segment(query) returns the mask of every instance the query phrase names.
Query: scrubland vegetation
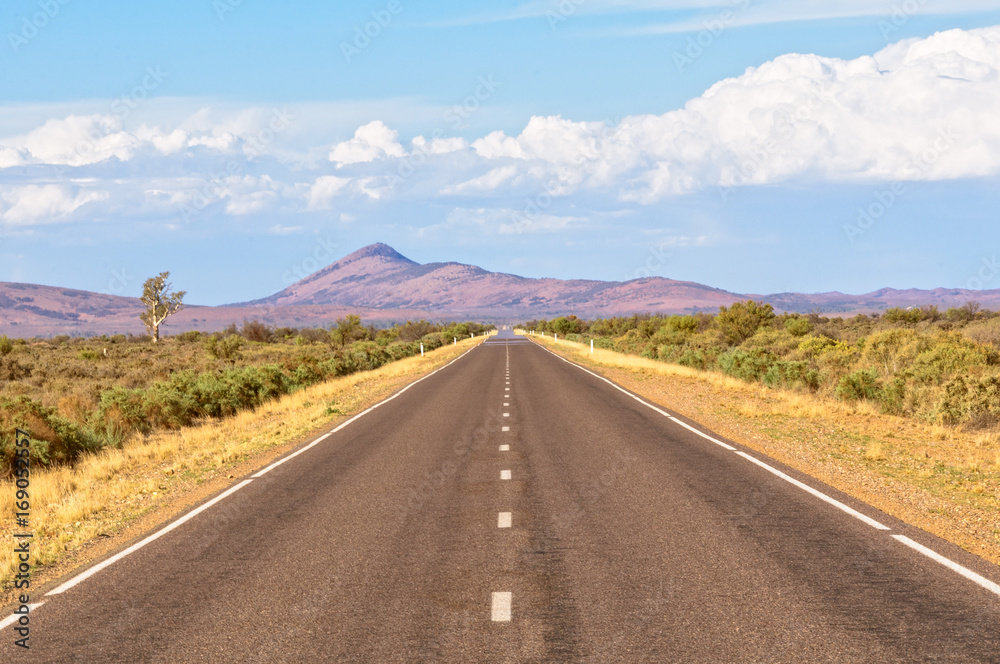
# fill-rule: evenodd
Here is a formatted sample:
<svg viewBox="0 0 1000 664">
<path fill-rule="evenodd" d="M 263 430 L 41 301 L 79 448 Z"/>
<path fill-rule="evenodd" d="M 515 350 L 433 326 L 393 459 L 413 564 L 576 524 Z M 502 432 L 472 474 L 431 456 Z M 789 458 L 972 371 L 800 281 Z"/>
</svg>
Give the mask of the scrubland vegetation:
<svg viewBox="0 0 1000 664">
<path fill-rule="evenodd" d="M 570 341 L 593 342 L 598 347 L 726 375 L 775 388 L 812 393 L 845 402 L 867 402 L 883 413 L 909 417 L 940 425 L 961 425 L 967 428 L 994 428 L 1000 421 L 1000 313 L 981 311 L 975 302 L 941 312 L 935 307 L 888 310 L 883 313 L 842 318 L 792 314 L 775 315 L 771 305 L 748 301 L 721 308 L 719 313 L 681 316 L 640 315 L 587 321 L 571 316 L 525 323 L 521 328 L 557 335 Z"/>
<path fill-rule="evenodd" d="M 119 335 L 87 338 L 9 339 L 0 335 L 0 476 L 10 473 L 15 427 L 31 432 L 33 465 L 73 464 L 84 454 L 107 448 L 119 448 L 130 439 L 156 431 L 178 429 L 198 420 L 230 416 L 328 379 L 371 369 L 420 353 L 421 343 L 427 351 L 488 329 L 477 323 L 433 324 L 423 320 L 383 329 L 363 325 L 358 316 L 346 316 L 330 329 L 273 328 L 259 321 L 244 321 L 242 326 L 231 325 L 225 332 L 208 335 L 190 331 L 152 344 L 151 338 Z"/>
</svg>

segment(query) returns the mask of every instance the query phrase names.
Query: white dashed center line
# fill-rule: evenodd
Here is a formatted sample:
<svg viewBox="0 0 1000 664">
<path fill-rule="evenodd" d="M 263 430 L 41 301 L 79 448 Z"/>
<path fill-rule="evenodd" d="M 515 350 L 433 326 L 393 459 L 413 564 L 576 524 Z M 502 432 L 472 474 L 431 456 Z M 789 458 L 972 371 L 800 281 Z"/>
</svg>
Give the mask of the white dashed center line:
<svg viewBox="0 0 1000 664">
<path fill-rule="evenodd" d="M 498 528 L 512 528 L 512 512 L 500 512 L 498 515 Z"/>
<path fill-rule="evenodd" d="M 509 470 L 501 470 L 500 477 L 501 480 L 511 480 L 511 471 Z"/>
<path fill-rule="evenodd" d="M 499 451 L 504 452 L 509 451 L 510 447 L 509 445 L 505 444 L 499 446 Z"/>
<path fill-rule="evenodd" d="M 502 428 L 502 432 L 509 432 L 510 428 L 509 426 L 503 426 Z"/>
<path fill-rule="evenodd" d="M 497 622 L 509 622 L 511 619 L 512 593 L 508 592 L 493 592 L 492 599 L 491 620 Z"/>
<path fill-rule="evenodd" d="M 510 417 L 510 414 L 508 413 L 503 413 L 503 417 Z"/>
</svg>

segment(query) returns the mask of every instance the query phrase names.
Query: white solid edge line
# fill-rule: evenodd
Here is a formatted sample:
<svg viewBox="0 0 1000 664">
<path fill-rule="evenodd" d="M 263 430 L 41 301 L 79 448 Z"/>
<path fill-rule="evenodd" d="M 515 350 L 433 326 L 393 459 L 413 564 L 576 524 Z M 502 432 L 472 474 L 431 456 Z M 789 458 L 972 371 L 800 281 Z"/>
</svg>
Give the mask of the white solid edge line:
<svg viewBox="0 0 1000 664">
<path fill-rule="evenodd" d="M 738 450 L 736 453 L 764 469 L 837 508 L 869 525 L 870 526 L 879 530 L 890 530 L 890 528 L 825 494 L 797 480 L 748 454 Z"/>
<path fill-rule="evenodd" d="M 1000 585 L 999 585 L 964 567 L 909 538 L 903 535 L 895 534 L 891 536 L 897 540 L 918 552 L 956 572 L 967 579 L 971 580 L 985 589 L 995 594 L 1000 595 Z"/>
<path fill-rule="evenodd" d="M 263 469 L 250 476 L 254 479 L 259 478 L 288 461 L 312 448 L 330 436 L 333 432 L 329 432 L 318 438 L 308 445 L 303 447 L 296 451 L 282 458 Z M 354 417 L 359 417 L 368 411 L 364 412 Z"/>
<path fill-rule="evenodd" d="M 13 614 L 0 622 L 0 629 L 5 629 L 19 620 L 23 614 Z M 39 602 L 40 603 L 28 604 L 28 616 L 32 612 L 43 605 L 45 603 Z"/>
<path fill-rule="evenodd" d="M 501 470 L 501 480 L 510 480 L 512 476 L 511 471 L 509 470 Z"/>
<path fill-rule="evenodd" d="M 512 528 L 512 512 L 498 512 L 498 528 Z"/>
<path fill-rule="evenodd" d="M 495 622 L 508 622 L 511 620 L 512 592 L 492 592 L 491 620 Z"/>
<path fill-rule="evenodd" d="M 251 483 L 253 481 L 248 479 L 241 482 L 211 500 L 188 513 L 148 537 L 81 573 L 47 593 L 45 596 L 60 594 L 71 588 L 102 570 L 159 538 Z"/>
<path fill-rule="evenodd" d="M 235 485 L 213 499 L 181 517 L 160 530 L 113 556 L 90 568 L 45 594 L 45 596 L 60 594 L 171 531 L 252 482 L 252 478 L 258 478 L 287 461 L 313 447 L 369 412 L 394 399 L 418 383 L 455 363 L 477 347 L 477 344 L 446 364 L 407 385 L 395 394 L 347 420 L 301 449 L 294 452 L 251 476 L 252 477 Z"/>
<path fill-rule="evenodd" d="M 650 408 L 662 414 L 672 421 L 692 431 L 700 436 L 729 449 L 796 486 L 851 515 L 874 528 L 881 530 L 891 530 L 890 528 L 811 487 L 797 480 L 744 452 L 740 451 L 697 430 L 674 417 L 625 390 L 608 379 L 593 372 L 563 357 L 543 346 L 536 345 L 563 361 L 607 383 L 618 390 Z"/>
<path fill-rule="evenodd" d="M 726 443 L 708 435 L 701 431 L 695 428 L 672 416 L 668 416 L 669 419 L 677 424 L 710 441 L 730 451 L 736 451 L 735 447 L 731 446 Z"/>
<path fill-rule="evenodd" d="M 536 344 L 539 347 L 553 355 L 557 358 L 607 383 L 615 389 L 619 391 L 640 403 L 668 418 L 672 417 L 669 413 L 653 405 L 616 384 L 612 381 L 575 363 L 540 345 Z"/>
</svg>

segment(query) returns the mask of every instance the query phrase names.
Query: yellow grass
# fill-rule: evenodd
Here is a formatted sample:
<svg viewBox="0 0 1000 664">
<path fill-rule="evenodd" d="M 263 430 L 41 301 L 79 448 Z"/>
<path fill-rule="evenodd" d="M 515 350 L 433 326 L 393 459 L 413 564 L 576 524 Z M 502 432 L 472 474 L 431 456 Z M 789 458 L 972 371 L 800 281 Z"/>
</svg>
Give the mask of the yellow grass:
<svg viewBox="0 0 1000 664">
<path fill-rule="evenodd" d="M 883 452 L 882 445 L 878 442 L 872 441 L 868 446 L 863 457 L 870 461 L 880 461 L 885 459 L 885 455 Z"/>
<path fill-rule="evenodd" d="M 76 466 L 33 471 L 30 479 L 31 521 L 29 530 L 35 534 L 34 564 L 41 567 L 50 566 L 103 535 L 113 535 L 141 516 L 158 509 L 169 513 L 172 500 L 176 504 L 212 478 L 226 478 L 225 472 L 239 462 L 267 463 L 283 444 L 297 440 L 336 420 L 343 420 L 377 402 L 411 380 L 438 367 L 482 341 L 469 339 L 417 357 L 402 359 L 370 372 L 363 372 L 318 384 L 223 420 L 212 420 L 174 431 L 159 432 L 125 445 L 122 449 L 108 449 L 82 459 Z M 10 542 L 14 523 L 14 487 L 8 480 L 0 489 L 0 541 Z M 0 604 L 10 599 L 15 560 L 8 554 L 0 564 Z M 35 571 L 34 586 L 44 577 L 44 570 Z M 335 408 L 340 414 L 331 414 L 327 408 Z"/>
<path fill-rule="evenodd" d="M 846 403 L 808 393 L 772 389 L 721 375 L 598 349 L 592 355 L 588 345 L 537 336 L 531 338 L 574 360 L 599 369 L 604 366 L 608 376 L 654 402 L 695 419 L 724 436 L 793 466 L 885 511 L 951 541 L 1000 565 L 1000 431 L 968 431 L 880 413 L 874 405 L 866 402 Z"/>
</svg>

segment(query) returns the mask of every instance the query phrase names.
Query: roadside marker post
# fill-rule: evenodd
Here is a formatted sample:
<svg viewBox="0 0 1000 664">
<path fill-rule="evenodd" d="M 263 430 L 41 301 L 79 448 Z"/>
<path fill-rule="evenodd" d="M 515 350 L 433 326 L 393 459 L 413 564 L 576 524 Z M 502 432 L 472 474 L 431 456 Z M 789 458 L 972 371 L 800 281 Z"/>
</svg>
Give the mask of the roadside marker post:
<svg viewBox="0 0 1000 664">
<path fill-rule="evenodd" d="M 422 342 L 420 345 L 421 356 L 423 357 L 424 355 L 424 346 Z"/>
<path fill-rule="evenodd" d="M 590 353 L 593 354 L 594 352 L 594 341 L 592 338 L 590 341 Z"/>
</svg>

